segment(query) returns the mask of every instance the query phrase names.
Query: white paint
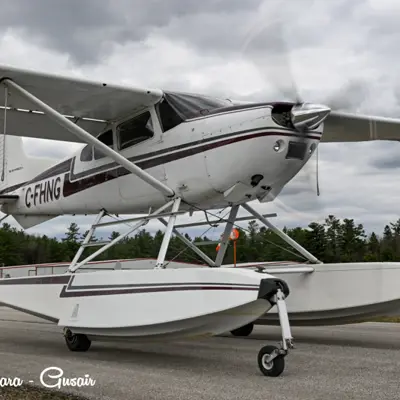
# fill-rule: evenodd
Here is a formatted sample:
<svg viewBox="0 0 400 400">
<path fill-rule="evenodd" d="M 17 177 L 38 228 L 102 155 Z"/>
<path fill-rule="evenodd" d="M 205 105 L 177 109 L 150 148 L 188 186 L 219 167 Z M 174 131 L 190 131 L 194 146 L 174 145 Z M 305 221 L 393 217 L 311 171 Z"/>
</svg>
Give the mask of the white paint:
<svg viewBox="0 0 400 400">
<path fill-rule="evenodd" d="M 246 263 L 238 264 L 235 269 L 232 265 L 223 265 L 223 269 L 236 270 L 253 270 L 255 265 L 262 266 L 269 275 L 273 275 L 286 281 L 290 289 L 290 295 L 286 300 L 291 324 L 312 326 L 350 323 L 364 320 L 368 318 L 390 315 L 399 315 L 400 309 L 400 291 L 396 282 L 400 281 L 400 263 L 360 263 L 328 264 L 305 266 L 296 263 L 284 262 L 267 262 L 263 263 Z M 153 270 L 157 260 L 149 259 L 120 260 L 122 270 Z M 256 322 L 274 326 L 278 322 L 277 310 L 274 306 Z M 187 263 L 171 262 L 167 269 L 198 269 L 199 265 Z M 109 268 L 114 266 L 116 262 L 111 261 L 105 263 L 93 262 L 87 267 L 95 269 Z M 11 276 L 15 276 L 14 271 L 26 276 L 28 267 L 6 269 Z M 63 273 L 67 270 L 68 264 L 53 267 L 55 273 Z M 216 271 L 205 266 L 201 268 L 207 271 Z M 39 272 L 48 266 L 37 267 Z M 87 270 L 82 270 L 80 275 L 86 274 Z M 74 309 L 72 305 L 69 310 L 73 313 Z M 216 304 L 221 301 L 218 297 Z"/>
<path fill-rule="evenodd" d="M 149 293 L 126 293 L 100 296 L 60 297 L 64 284 L 18 284 L 19 277 L 10 285 L 0 285 L 0 302 L 33 313 L 57 320 L 60 327 L 68 327 L 74 332 L 96 337 L 134 338 L 145 339 L 179 337 L 183 338 L 201 335 L 215 335 L 234 329 L 257 319 L 271 308 L 271 304 L 266 300 L 257 298 L 261 280 L 271 276 L 242 269 L 214 268 L 192 268 L 102 271 L 75 274 L 71 288 L 66 292 L 80 291 L 79 287 L 86 286 L 85 291 L 97 291 L 101 285 L 116 285 L 121 289 L 128 289 L 133 285 L 140 285 L 144 288 L 152 287 L 161 288 L 165 284 L 176 287 L 202 287 L 217 284 L 212 290 L 193 290 L 153 291 Z M 230 287 L 229 291 L 222 288 L 231 284 L 240 285 L 240 288 Z M 251 290 L 242 290 L 251 286 Z"/>
</svg>

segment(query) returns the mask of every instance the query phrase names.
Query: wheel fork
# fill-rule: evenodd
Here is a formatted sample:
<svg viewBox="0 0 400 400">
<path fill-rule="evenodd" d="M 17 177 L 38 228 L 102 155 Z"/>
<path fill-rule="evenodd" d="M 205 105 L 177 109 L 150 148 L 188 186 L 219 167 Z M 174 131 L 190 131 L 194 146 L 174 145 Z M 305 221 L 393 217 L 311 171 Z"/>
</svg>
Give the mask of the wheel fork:
<svg viewBox="0 0 400 400">
<path fill-rule="evenodd" d="M 294 348 L 293 338 L 291 332 L 289 319 L 283 290 L 279 288 L 275 296 L 271 300 L 277 306 L 280 323 L 282 338 L 279 348 L 268 346 L 262 348 L 259 353 L 259 362 L 260 368 L 264 375 L 273 376 L 278 376 L 283 372 L 284 366 L 284 360 L 290 349 Z M 268 364 L 273 363 L 271 369 L 275 367 L 275 371 L 271 372 L 262 366 L 263 363 Z M 273 350 L 270 352 L 267 350 Z"/>
</svg>

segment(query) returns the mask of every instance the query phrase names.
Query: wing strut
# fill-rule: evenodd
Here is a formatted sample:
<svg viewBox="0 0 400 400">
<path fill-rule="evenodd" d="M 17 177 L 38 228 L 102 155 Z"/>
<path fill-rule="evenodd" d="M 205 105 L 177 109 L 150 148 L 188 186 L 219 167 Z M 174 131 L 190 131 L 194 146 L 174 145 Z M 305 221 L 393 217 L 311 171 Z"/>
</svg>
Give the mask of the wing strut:
<svg viewBox="0 0 400 400">
<path fill-rule="evenodd" d="M 130 229 L 124 234 L 120 235 L 108 242 L 90 242 L 95 230 L 99 225 L 100 221 L 106 214 L 102 211 L 98 214 L 94 223 L 88 232 L 81 246 L 70 265 L 67 272 L 74 272 L 90 261 L 128 236 L 132 233 L 148 223 L 149 219 L 157 219 L 162 212 L 172 206 L 173 206 L 172 212 L 170 213 L 170 218 L 175 216 L 178 211 L 176 205 L 180 205 L 180 199 L 170 200 L 170 201 L 155 211 L 146 216 L 141 217 L 141 220 L 135 225 L 130 227 Z M 83 260 L 79 262 L 78 261 L 85 248 L 91 246 L 101 246 L 99 249 L 87 257 Z M 168 243 L 170 238 L 166 238 L 166 246 Z M 126 221 L 117 221 L 116 223 L 123 223 Z M 176 220 L 174 217 L 172 221 Z"/>
<path fill-rule="evenodd" d="M 196 244 L 187 239 L 187 238 L 176 229 L 177 225 L 173 228 L 173 233 L 184 243 L 192 250 L 204 260 L 209 266 L 214 267 L 216 266 L 215 262 L 196 246 Z M 165 226 L 169 225 L 168 224 L 167 221 L 163 218 L 158 218 L 161 223 Z"/>
<path fill-rule="evenodd" d="M 239 210 L 240 205 L 234 205 L 236 206 L 232 206 L 222 237 L 221 242 L 221 246 L 218 251 L 215 262 L 216 266 L 219 267 L 221 266 L 229 243 L 229 237 L 231 233 L 233 227 Z"/>
<path fill-rule="evenodd" d="M 120 154 L 101 142 L 89 133 L 66 118 L 51 107 L 43 102 L 39 99 L 10 79 L 6 78 L 1 81 L 6 85 L 6 86 L 13 89 L 37 106 L 40 109 L 50 118 L 60 125 L 85 142 L 92 145 L 96 148 L 132 173 L 134 174 L 168 197 L 173 197 L 175 194 L 173 190 L 133 163 L 128 160 Z"/>
<path fill-rule="evenodd" d="M 250 206 L 246 202 L 241 206 L 256 218 L 284 240 L 284 241 L 290 245 L 311 262 L 317 264 L 323 263 L 315 257 L 299 244 L 289 236 L 285 233 L 276 227 L 264 217 Z"/>
</svg>

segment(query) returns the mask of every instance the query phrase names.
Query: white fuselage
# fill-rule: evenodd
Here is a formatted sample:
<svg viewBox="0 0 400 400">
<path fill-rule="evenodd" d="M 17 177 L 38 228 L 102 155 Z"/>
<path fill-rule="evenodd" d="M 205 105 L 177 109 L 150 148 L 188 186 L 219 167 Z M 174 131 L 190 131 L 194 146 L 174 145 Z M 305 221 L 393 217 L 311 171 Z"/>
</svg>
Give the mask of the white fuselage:
<svg viewBox="0 0 400 400">
<path fill-rule="evenodd" d="M 301 169 L 312 155 L 311 145 L 315 149 L 321 138 L 322 126 L 304 136 L 298 132 L 277 125 L 271 117 L 271 106 L 265 105 L 195 118 L 184 122 L 166 132 L 157 129 L 157 122 L 153 121 L 155 133 L 152 138 L 122 150 L 121 154 L 174 190 L 184 200 L 181 209 L 190 209 L 191 204 L 201 209 L 220 208 L 234 203 L 238 204 L 253 200 L 271 201 Z M 107 157 L 89 161 L 81 161 L 81 149 L 75 155 L 59 163 L 14 191 L 20 198 L 16 203 L 8 205 L 3 210 L 11 214 L 36 215 L 91 214 L 103 209 L 115 214 L 147 213 L 150 207 L 159 207 L 167 201 L 162 194 L 135 175 L 130 173 Z M 308 147 L 304 158 L 286 158 L 289 142 L 301 142 Z M 252 177 L 258 175 L 263 177 L 254 188 L 251 184 Z M 278 140 L 281 146 L 277 152 L 274 147 Z M 157 118 L 155 111 L 151 109 L 153 119 Z"/>
</svg>

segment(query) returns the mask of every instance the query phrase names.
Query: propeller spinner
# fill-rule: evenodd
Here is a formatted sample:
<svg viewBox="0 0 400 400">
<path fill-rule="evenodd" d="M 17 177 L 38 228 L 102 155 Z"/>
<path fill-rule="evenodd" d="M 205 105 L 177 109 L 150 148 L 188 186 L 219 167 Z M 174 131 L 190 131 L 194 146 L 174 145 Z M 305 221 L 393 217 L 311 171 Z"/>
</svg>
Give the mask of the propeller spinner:
<svg viewBox="0 0 400 400">
<path fill-rule="evenodd" d="M 318 127 L 325 119 L 332 110 L 328 107 L 323 105 L 308 103 L 301 103 L 293 106 L 291 110 L 291 120 L 293 125 L 297 130 L 302 131 L 306 129 L 314 129 Z"/>
</svg>

